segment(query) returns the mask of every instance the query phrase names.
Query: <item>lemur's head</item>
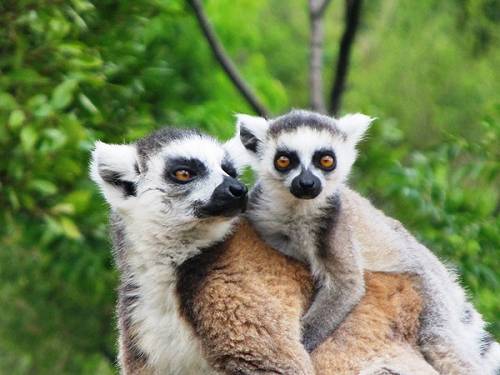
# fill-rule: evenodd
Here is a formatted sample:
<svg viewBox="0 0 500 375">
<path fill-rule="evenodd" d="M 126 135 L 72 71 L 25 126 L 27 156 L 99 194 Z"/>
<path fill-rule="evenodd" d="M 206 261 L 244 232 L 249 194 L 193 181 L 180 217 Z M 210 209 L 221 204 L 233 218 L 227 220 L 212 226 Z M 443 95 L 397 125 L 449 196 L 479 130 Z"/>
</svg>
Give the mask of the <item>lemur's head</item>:
<svg viewBox="0 0 500 375">
<path fill-rule="evenodd" d="M 373 119 L 361 114 L 348 115 L 338 119 L 303 110 L 294 110 L 285 115 L 269 120 L 259 117 L 244 115 L 237 115 L 238 132 L 237 136 L 251 158 L 250 164 L 257 173 L 262 186 L 277 192 L 282 192 L 291 198 L 306 199 L 312 199 L 321 196 L 327 196 L 334 192 L 346 179 L 356 158 L 356 146 Z"/>
<path fill-rule="evenodd" d="M 237 173 L 232 161 L 221 145 L 212 138 L 196 131 L 165 128 L 134 143 L 120 145 L 97 142 L 92 155 L 91 168 L 91 177 L 97 183 L 110 207 L 126 222 L 141 228 L 143 235 L 150 234 L 158 237 L 163 233 L 175 233 L 180 236 L 185 232 L 193 231 L 198 226 L 219 224 L 223 227 L 245 208 L 247 197 L 247 188 L 236 179 Z"/>
</svg>

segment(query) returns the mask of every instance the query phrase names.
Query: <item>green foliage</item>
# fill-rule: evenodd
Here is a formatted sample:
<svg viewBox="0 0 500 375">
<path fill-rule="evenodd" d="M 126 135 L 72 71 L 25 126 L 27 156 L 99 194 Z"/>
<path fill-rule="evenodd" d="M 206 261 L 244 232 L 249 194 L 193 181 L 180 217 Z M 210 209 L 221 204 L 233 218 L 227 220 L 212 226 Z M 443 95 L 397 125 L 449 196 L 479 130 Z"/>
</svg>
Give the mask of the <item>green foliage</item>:
<svg viewBox="0 0 500 375">
<path fill-rule="evenodd" d="M 119 143 L 135 139 L 164 124 L 199 127 L 224 139 L 232 135 L 233 113 L 250 111 L 213 59 L 193 17 L 183 0 L 100 1 L 84 0 L 57 1 L 7 0 L 0 4 L 0 250 L 0 374 L 55 373 L 114 374 L 115 343 L 114 308 L 116 279 L 107 238 L 105 205 L 86 175 L 89 153 L 95 139 Z M 500 51 L 493 47 L 500 36 L 498 0 L 427 0 L 414 3 L 374 0 L 366 4 L 363 26 L 356 44 L 344 111 L 362 111 L 380 118 L 363 148 L 354 178 L 355 185 L 389 213 L 402 220 L 423 241 L 443 257 L 456 264 L 478 308 L 493 324 L 491 331 L 500 338 L 499 283 L 499 168 L 500 104 L 498 100 Z M 245 77 L 274 113 L 284 112 L 291 106 L 307 106 L 307 18 L 305 2 L 206 0 L 207 11 L 227 49 Z M 342 2 L 334 2 L 326 17 L 325 79 L 328 83 L 337 52 L 335 42 L 341 33 Z"/>
</svg>

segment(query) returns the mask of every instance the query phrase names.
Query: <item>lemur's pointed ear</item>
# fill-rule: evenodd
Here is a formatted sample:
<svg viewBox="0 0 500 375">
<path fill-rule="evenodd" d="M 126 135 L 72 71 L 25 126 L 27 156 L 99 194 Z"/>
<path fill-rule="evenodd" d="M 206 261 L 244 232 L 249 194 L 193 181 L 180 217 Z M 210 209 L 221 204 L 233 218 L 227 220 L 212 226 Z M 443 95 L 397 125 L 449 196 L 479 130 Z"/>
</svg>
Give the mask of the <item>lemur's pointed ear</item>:
<svg viewBox="0 0 500 375">
<path fill-rule="evenodd" d="M 237 168 L 240 172 L 245 167 L 254 164 L 258 149 L 259 142 L 262 142 L 266 134 L 268 128 L 268 124 L 266 119 L 259 117 L 242 114 L 237 114 L 236 129 L 236 133 L 231 139 L 224 143 L 223 147 L 229 155 Z"/>
<path fill-rule="evenodd" d="M 117 207 L 129 198 L 136 196 L 136 185 L 139 174 L 139 169 L 137 159 L 137 153 L 136 146 L 132 144 L 128 145 L 107 144 L 99 141 L 97 141 L 94 148 L 90 165 L 90 175 L 92 179 L 99 187 L 107 202 L 113 207 Z"/>
<path fill-rule="evenodd" d="M 375 119 L 360 113 L 354 114 L 349 114 L 342 117 L 336 121 L 336 125 L 341 131 L 347 135 L 347 140 L 352 142 L 355 144 L 359 142 L 363 137 L 366 131 L 374 120 Z"/>
<path fill-rule="evenodd" d="M 257 153 L 259 143 L 263 141 L 266 135 L 268 128 L 268 123 L 266 119 L 262 117 L 253 116 L 242 114 L 237 114 L 237 129 L 241 143 L 248 151 L 253 153 Z"/>
</svg>

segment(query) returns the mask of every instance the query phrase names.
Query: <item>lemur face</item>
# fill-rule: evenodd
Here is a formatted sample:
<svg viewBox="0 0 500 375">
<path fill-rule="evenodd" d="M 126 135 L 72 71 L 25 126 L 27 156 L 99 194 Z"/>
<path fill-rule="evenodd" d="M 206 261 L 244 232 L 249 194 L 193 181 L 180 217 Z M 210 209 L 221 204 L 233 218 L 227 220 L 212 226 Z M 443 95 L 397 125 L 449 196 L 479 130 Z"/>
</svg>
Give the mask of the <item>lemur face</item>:
<svg viewBox="0 0 500 375">
<path fill-rule="evenodd" d="M 145 225 L 153 231 L 168 227 L 180 230 L 192 230 L 197 223 L 215 221 L 227 221 L 245 209 L 247 198 L 247 188 L 236 179 L 237 173 L 232 161 L 219 143 L 210 137 L 191 130 L 181 130 L 165 128 L 133 144 L 121 145 L 113 145 L 97 142 L 93 155 L 91 170 L 92 177 L 99 186 L 112 209 L 135 225 Z"/>
<path fill-rule="evenodd" d="M 369 117 L 359 114 L 346 116 L 338 120 L 312 112 L 304 111 L 294 111 L 272 120 L 266 120 L 262 118 L 243 115 L 238 116 L 239 138 L 251 159 L 251 164 L 258 174 L 261 184 L 296 199 L 311 199 L 328 196 L 335 191 L 339 184 L 344 183 L 356 158 L 356 145 L 371 122 Z"/>
</svg>

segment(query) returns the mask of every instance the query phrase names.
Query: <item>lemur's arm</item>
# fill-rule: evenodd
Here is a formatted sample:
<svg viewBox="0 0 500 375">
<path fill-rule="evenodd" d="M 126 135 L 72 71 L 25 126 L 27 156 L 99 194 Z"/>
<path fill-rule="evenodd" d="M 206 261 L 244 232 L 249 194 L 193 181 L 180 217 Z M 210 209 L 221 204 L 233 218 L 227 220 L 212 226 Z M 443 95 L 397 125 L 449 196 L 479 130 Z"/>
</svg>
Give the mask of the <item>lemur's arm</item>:
<svg viewBox="0 0 500 375">
<path fill-rule="evenodd" d="M 307 351 L 311 352 L 331 334 L 345 318 L 348 314 L 357 304 L 364 294 L 364 289 L 362 272 L 357 272 L 354 274 L 349 275 L 349 280 L 343 280 L 331 286 L 321 286 L 312 304 L 302 320 L 303 328 L 303 343 Z"/>
<path fill-rule="evenodd" d="M 302 319 L 303 329 L 303 344 L 310 353 L 331 334 L 357 304 L 364 294 L 365 289 L 361 255 L 351 236 L 349 228 L 339 222 L 334 231 L 324 243 L 324 249 L 317 249 L 315 261 L 311 263 L 311 267 L 319 282 L 317 293 L 309 309 Z"/>
</svg>

